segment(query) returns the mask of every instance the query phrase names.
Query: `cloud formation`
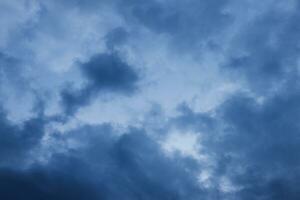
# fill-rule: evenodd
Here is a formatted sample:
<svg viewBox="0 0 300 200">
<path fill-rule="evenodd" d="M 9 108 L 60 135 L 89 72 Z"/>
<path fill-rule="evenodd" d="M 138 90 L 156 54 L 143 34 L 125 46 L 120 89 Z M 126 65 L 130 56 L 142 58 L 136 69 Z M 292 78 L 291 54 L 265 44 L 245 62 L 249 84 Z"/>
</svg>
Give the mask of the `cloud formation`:
<svg viewBox="0 0 300 200">
<path fill-rule="evenodd" d="M 300 117 L 299 74 L 299 3 L 294 0 L 280 2 L 275 0 L 257 1 L 176 0 L 82 1 L 67 1 L 5 0 L 0 3 L 0 67 L 0 199 L 20 200 L 24 199 L 41 200 L 83 199 L 174 200 L 234 200 L 238 199 L 295 200 L 300 199 L 299 184 Z"/>
<path fill-rule="evenodd" d="M 118 198 L 129 199 L 195 199 L 205 194 L 197 185 L 197 179 L 193 174 L 195 168 L 183 159 L 168 159 L 160 152 L 160 148 L 156 142 L 152 140 L 140 130 L 132 130 L 119 138 L 114 136 L 112 128 L 109 124 L 93 127 L 83 127 L 65 138 L 64 140 L 71 140 L 79 142 L 83 145 L 78 149 L 67 149 L 67 152 L 62 154 L 54 153 L 46 165 L 35 165 L 29 169 L 22 170 L 2 168 L 0 171 L 0 176 L 3 181 L 0 194 L 0 198 L 22 199 L 25 192 L 26 198 L 35 199 L 63 199 L 67 198 L 80 199 L 114 199 Z M 18 194 L 12 191 L 18 189 Z M 190 168 L 187 172 L 186 165 Z"/>
<path fill-rule="evenodd" d="M 139 76 L 136 71 L 126 63 L 120 59 L 117 55 L 113 54 L 101 54 L 91 58 L 88 62 L 80 64 L 80 68 L 84 77 L 87 79 L 87 83 L 84 87 L 77 90 L 73 91 L 68 88 L 62 91 L 62 99 L 66 114 L 72 114 L 81 106 L 88 104 L 92 98 L 96 98 L 99 93 L 115 93 L 129 95 L 133 93 L 137 88 L 137 83 Z"/>
<path fill-rule="evenodd" d="M 0 165 L 9 165 L 13 163 L 18 164 L 20 160 L 30 160 L 30 158 L 27 158 L 29 152 L 39 145 L 44 134 L 44 121 L 42 117 L 33 118 L 25 122 L 22 127 L 15 125 L 8 121 L 3 110 L 1 112 L 0 122 L 1 126 L 0 131 L 1 132 L 0 153 L 1 160 Z"/>
</svg>

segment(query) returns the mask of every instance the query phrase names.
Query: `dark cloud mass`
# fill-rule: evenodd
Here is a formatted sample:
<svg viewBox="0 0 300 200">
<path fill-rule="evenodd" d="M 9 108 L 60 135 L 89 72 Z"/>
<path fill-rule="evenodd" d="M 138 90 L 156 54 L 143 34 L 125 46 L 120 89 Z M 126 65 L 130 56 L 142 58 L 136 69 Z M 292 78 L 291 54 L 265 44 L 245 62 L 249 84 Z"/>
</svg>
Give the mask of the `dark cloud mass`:
<svg viewBox="0 0 300 200">
<path fill-rule="evenodd" d="M 300 50 L 299 2 L 291 0 L 282 1 L 270 0 L 263 1 L 213 0 L 165 0 L 63 1 L 1 0 L 0 5 L 1 14 L 0 47 L 0 200 L 200 200 L 300 200 L 300 86 L 299 82 Z M 80 108 L 85 112 L 77 112 Z"/>
<path fill-rule="evenodd" d="M 87 79 L 87 84 L 82 88 L 78 90 L 71 90 L 68 88 L 62 91 L 61 97 L 62 95 L 63 104 L 66 110 L 66 113 L 71 114 L 75 112 L 78 108 L 87 104 L 90 102 L 91 98 L 95 97 L 99 94 L 104 93 L 114 93 L 122 95 L 129 95 L 137 90 L 137 83 L 139 76 L 133 68 L 123 61 L 115 54 L 101 54 L 95 56 L 91 58 L 88 62 L 80 64 L 80 68 L 84 77 Z"/>
<path fill-rule="evenodd" d="M 223 117 L 229 127 L 225 132 L 229 134 L 224 135 L 223 141 L 219 144 L 217 148 L 229 155 L 230 162 L 227 164 L 231 171 L 225 172 L 233 176 L 233 180 L 239 185 L 244 187 L 240 192 L 241 198 L 246 199 L 262 198 L 269 199 L 298 199 L 300 194 L 297 189 L 299 173 L 299 159 L 298 154 L 299 150 L 299 133 L 300 129 L 299 124 L 299 118 L 300 114 L 299 105 L 299 89 L 291 91 L 283 91 L 280 95 L 276 95 L 260 105 L 250 98 L 242 96 L 234 98 L 224 105 Z M 236 173 L 239 166 L 245 169 L 240 174 Z"/>
<path fill-rule="evenodd" d="M 294 78 L 294 74 L 297 72 L 299 50 L 299 26 L 297 25 L 300 18 L 298 10 L 299 6 L 297 2 L 296 8 L 290 12 L 285 12 L 280 9 L 271 9 L 262 14 L 250 22 L 245 29 L 240 32 L 233 41 L 233 48 L 237 49 L 224 66 L 234 70 L 230 71 L 239 75 L 245 76 L 245 77 L 258 92 L 265 92 L 274 87 L 278 82 L 286 80 L 290 77 Z"/>
<path fill-rule="evenodd" d="M 42 138 L 44 134 L 44 119 L 41 117 L 34 118 L 27 121 L 21 126 L 15 125 L 8 121 L 4 111 L 2 110 L 0 114 L 0 133 L 1 137 L 0 144 L 0 165 L 9 165 L 13 163 L 17 164 L 23 160 L 27 157 L 29 152 L 39 145 Z"/>
<path fill-rule="evenodd" d="M 188 170 L 184 167 L 189 165 L 182 160 L 167 159 L 159 150 L 159 146 L 141 131 L 137 130 L 132 130 L 120 138 L 112 137 L 112 128 L 108 125 L 95 127 L 84 127 L 72 134 L 73 139 L 83 142 L 86 146 L 76 150 L 71 150 L 67 153 L 61 154 L 54 154 L 48 164 L 44 165 L 37 165 L 23 171 L 12 169 L 0 168 L 0 175 L 1 180 L 0 195 L 1 199 L 23 199 L 25 194 L 27 199 L 110 199 L 187 199 L 197 199 L 206 194 L 198 188 L 196 179 L 193 175 L 193 170 Z"/>
<path fill-rule="evenodd" d="M 218 163 L 215 170 L 215 177 L 220 177 L 224 176 L 229 177 L 233 184 L 238 188 L 237 192 L 233 193 L 230 199 L 270 199 L 274 200 L 285 199 L 299 199 L 300 195 L 298 188 L 300 171 L 299 170 L 299 147 L 300 139 L 299 134 L 300 130 L 299 121 L 300 114 L 299 93 L 299 82 L 294 80 L 290 82 L 277 94 L 260 103 L 255 99 L 246 94 L 236 94 L 219 107 L 216 117 L 207 121 L 203 116 L 193 112 L 184 111 L 180 117 L 176 118 L 178 127 L 191 128 L 195 130 L 206 130 L 206 134 L 202 136 L 205 151 Z M 202 128 L 213 125 L 209 130 Z"/>
</svg>

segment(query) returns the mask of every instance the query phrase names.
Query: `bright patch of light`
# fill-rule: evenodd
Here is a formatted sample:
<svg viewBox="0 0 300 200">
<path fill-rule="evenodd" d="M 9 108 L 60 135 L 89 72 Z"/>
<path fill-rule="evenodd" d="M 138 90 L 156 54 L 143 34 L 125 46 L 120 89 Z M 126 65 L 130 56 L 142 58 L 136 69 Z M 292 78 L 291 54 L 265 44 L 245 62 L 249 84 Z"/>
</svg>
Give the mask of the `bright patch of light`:
<svg viewBox="0 0 300 200">
<path fill-rule="evenodd" d="M 196 159 L 200 159 L 201 157 L 199 154 L 200 147 L 199 142 L 199 138 L 198 134 L 192 133 L 183 133 L 175 132 L 170 134 L 169 134 L 167 138 L 162 144 L 163 149 L 165 150 L 167 154 L 179 153 L 183 155 L 184 156 L 189 156 Z"/>
</svg>

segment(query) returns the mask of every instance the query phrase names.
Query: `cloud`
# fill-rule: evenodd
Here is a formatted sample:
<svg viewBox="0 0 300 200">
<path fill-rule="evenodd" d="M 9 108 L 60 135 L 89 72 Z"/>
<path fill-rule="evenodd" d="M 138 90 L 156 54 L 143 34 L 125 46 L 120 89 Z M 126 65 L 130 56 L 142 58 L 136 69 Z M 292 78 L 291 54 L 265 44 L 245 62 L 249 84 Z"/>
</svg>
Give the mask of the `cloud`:
<svg viewBox="0 0 300 200">
<path fill-rule="evenodd" d="M 300 16 L 297 10 L 299 6 L 298 4 L 293 5 L 290 1 L 291 7 L 288 11 L 280 8 L 274 1 L 269 7 L 271 9 L 265 9 L 257 14 L 248 21 L 246 26 L 242 26 L 231 41 L 231 43 L 226 60 L 224 68 L 237 76 L 246 78 L 253 90 L 262 93 L 269 92 L 276 87 L 283 81 L 292 77 L 298 71 L 299 37 L 298 39 L 299 31 L 296 25 Z"/>
<path fill-rule="evenodd" d="M 0 80 L 1 82 L 5 81 L 9 81 L 12 85 L 12 83 L 16 86 L 18 86 L 17 82 L 22 82 L 22 69 L 21 67 L 22 61 L 16 58 L 5 54 L 1 52 L 0 53 Z M 23 82 L 24 84 L 24 81 Z"/>
<path fill-rule="evenodd" d="M 217 144 L 220 150 L 224 152 L 228 155 L 229 161 L 227 165 L 229 171 L 224 173 L 229 173 L 237 185 L 242 185 L 241 195 L 246 199 L 257 198 L 253 194 L 259 194 L 259 197 L 264 197 L 267 199 L 283 199 L 281 198 L 296 199 L 300 197 L 294 185 L 299 175 L 297 168 L 299 164 L 298 154 L 299 148 L 299 138 L 297 135 L 299 131 L 298 120 L 300 114 L 299 109 L 299 98 L 298 89 L 290 92 L 283 92 L 267 100 L 261 105 L 257 104 L 253 99 L 245 97 L 235 97 L 224 106 L 223 118 L 228 127 L 221 143 Z M 238 174 L 238 168 L 243 169 Z"/>
<path fill-rule="evenodd" d="M 108 33 L 106 37 L 106 45 L 110 50 L 114 50 L 116 46 L 119 46 L 124 44 L 128 38 L 129 37 L 129 33 L 123 28 L 121 27 L 117 27 Z"/>
<path fill-rule="evenodd" d="M 0 134 L 1 138 L 0 143 L 0 156 L 1 160 L 0 162 L 0 166 L 13 165 L 18 165 L 26 161 L 30 161 L 31 159 L 29 154 L 33 149 L 39 145 L 44 135 L 44 130 L 45 122 L 43 117 L 39 116 L 35 118 L 30 119 L 26 121 L 21 125 L 17 125 L 12 123 L 7 119 L 6 114 L 3 110 L 1 110 L 0 117 Z"/>
<path fill-rule="evenodd" d="M 267 98 L 262 102 L 246 93 L 239 93 L 234 95 L 218 107 L 216 113 L 207 116 L 185 109 L 181 111 L 181 115 L 174 119 L 175 125 L 184 131 L 189 130 L 200 131 L 201 143 L 201 154 L 204 154 L 210 161 L 211 165 L 207 163 L 212 173 L 208 179 L 214 187 L 219 188 L 220 196 L 228 196 L 228 199 L 292 199 L 298 199 L 300 195 L 297 189 L 298 179 L 300 174 L 298 167 L 300 162 L 298 158 L 299 146 L 300 141 L 298 135 L 300 130 L 299 123 L 300 110 L 299 109 L 299 85 L 298 81 L 294 80 L 285 84 L 283 88 L 278 92 Z M 227 193 L 222 192 L 222 177 L 226 177 L 230 182 L 232 190 Z"/>
<path fill-rule="evenodd" d="M 118 6 L 119 12 L 123 14 L 125 19 L 131 24 L 134 24 L 143 27 L 145 27 L 157 33 L 162 34 L 162 33 L 167 34 L 171 37 L 171 47 L 175 47 L 179 51 L 185 50 L 189 51 L 193 49 L 202 47 L 206 43 L 214 42 L 211 38 L 223 31 L 226 26 L 232 22 L 231 16 L 225 12 L 226 6 L 231 2 L 227 0 L 221 2 L 216 0 L 208 1 L 198 1 L 190 0 L 186 2 L 182 2 L 177 0 L 171 1 L 161 1 L 151 0 L 146 2 L 137 0 L 132 0 L 126 2 L 118 1 Z"/>
<path fill-rule="evenodd" d="M 92 98 L 97 97 L 98 94 L 109 93 L 124 95 L 129 95 L 137 90 L 137 83 L 139 76 L 137 72 L 130 66 L 122 60 L 115 54 L 99 54 L 99 55 L 92 57 L 88 62 L 80 64 L 80 68 L 84 77 L 86 78 L 87 84 L 82 88 L 78 90 L 73 91 L 69 89 L 62 90 L 62 96 L 63 104 L 65 108 L 67 114 L 71 114 L 75 112 L 80 107 L 86 105 L 90 102 Z"/>
<path fill-rule="evenodd" d="M 299 134 L 300 101 L 299 90 L 299 2 L 292 0 L 281 2 L 274 0 L 258 1 L 176 0 L 80 1 L 42 1 L 29 0 L 17 2 L 4 0 L 0 2 L 0 95 L 0 199 L 108 199 L 174 200 L 219 199 L 231 200 L 238 199 L 299 199 Z"/>
<path fill-rule="evenodd" d="M 24 197 L 21 193 L 21 191 L 26 194 L 26 198 L 35 199 L 63 199 L 67 198 L 80 199 L 116 199 L 120 198 L 125 199 L 197 199 L 205 194 L 199 186 L 196 178 L 193 174 L 195 170 L 190 164 L 179 158 L 175 159 L 166 158 L 162 153 L 157 143 L 150 138 L 142 131 L 133 129 L 120 137 L 114 136 L 112 127 L 109 124 L 97 126 L 86 126 L 64 136 L 59 137 L 65 141 L 70 140 L 79 142 L 81 145 L 77 148 L 71 148 L 64 153 L 56 154 L 54 153 L 48 163 L 44 165 L 34 165 L 30 168 L 25 170 L 21 170 L 1 168 L 0 173 L 1 180 L 5 180 L 5 184 L 1 184 L 0 194 L 0 198 L 20 199 Z M 16 190 L 20 192 L 11 192 Z"/>
</svg>

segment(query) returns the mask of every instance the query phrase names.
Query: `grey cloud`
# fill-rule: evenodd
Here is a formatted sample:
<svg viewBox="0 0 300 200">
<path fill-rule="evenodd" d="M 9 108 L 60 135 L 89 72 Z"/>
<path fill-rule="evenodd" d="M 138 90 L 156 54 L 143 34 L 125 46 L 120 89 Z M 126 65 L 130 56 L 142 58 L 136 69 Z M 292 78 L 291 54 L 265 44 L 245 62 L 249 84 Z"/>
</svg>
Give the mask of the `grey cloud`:
<svg viewBox="0 0 300 200">
<path fill-rule="evenodd" d="M 110 93 L 124 95 L 129 95 L 137 90 L 137 83 L 139 79 L 138 73 L 130 66 L 115 54 L 100 54 L 91 58 L 88 62 L 80 64 L 80 68 L 84 77 L 87 81 L 87 84 L 82 88 L 78 90 L 74 90 L 66 89 L 62 91 L 61 95 L 63 104 L 65 108 L 67 114 L 72 114 L 80 107 L 88 104 L 92 99 L 92 98 L 96 98 L 98 94 L 105 93 Z"/>
<path fill-rule="evenodd" d="M 123 45 L 125 43 L 129 36 L 129 33 L 122 27 L 117 27 L 108 33 L 106 37 L 106 45 L 109 50 L 114 51 L 116 46 L 117 47 Z"/>
<path fill-rule="evenodd" d="M 272 96 L 268 98 L 262 103 L 258 103 L 256 99 L 246 94 L 242 93 L 234 95 L 218 108 L 213 118 L 184 109 L 179 117 L 175 118 L 176 124 L 185 129 L 202 130 L 201 138 L 202 152 L 209 156 L 217 164 L 212 168 L 213 174 L 211 178 L 215 185 L 221 184 L 219 178 L 224 176 L 228 178 L 236 189 L 225 198 L 231 199 L 298 199 L 300 194 L 297 188 L 300 173 L 299 168 L 300 159 L 298 155 L 300 142 L 299 133 L 300 130 L 299 123 L 300 112 L 299 107 L 299 83 L 295 79 L 286 84 L 284 88 Z M 202 129 L 206 127 L 212 127 L 208 129 Z M 223 193 L 221 196 L 225 197 Z"/>
<path fill-rule="evenodd" d="M 228 70 L 240 77 L 245 77 L 248 81 L 253 90 L 262 93 L 268 92 L 268 90 L 273 88 L 283 81 L 294 77 L 294 75 L 297 71 L 299 48 L 299 29 L 297 25 L 300 16 L 297 8 L 299 7 L 298 2 L 295 8 L 289 12 L 285 12 L 282 10 L 275 7 L 271 7 L 257 16 L 240 29 L 239 33 L 233 39 L 231 47 L 233 50 L 233 54 L 229 53 L 227 62 L 224 67 L 224 71 Z"/>
<path fill-rule="evenodd" d="M 44 127 L 45 123 L 44 119 L 40 116 L 28 120 L 23 123 L 23 125 L 17 125 L 13 124 L 7 119 L 4 111 L 2 110 L 0 114 L 0 138 L 1 136 L 0 145 L 0 159 L 1 157 L 0 165 L 9 165 L 21 163 L 27 159 L 31 150 L 32 150 L 40 144 L 40 142 L 44 135 Z"/>
<path fill-rule="evenodd" d="M 0 168 L 0 178 L 5 181 L 0 190 L 0 198 L 21 199 L 24 197 L 20 192 L 26 193 L 26 198 L 35 199 L 63 199 L 67 198 L 78 199 L 127 199 L 198 199 L 206 195 L 204 191 L 199 187 L 193 168 L 189 167 L 189 164 L 180 158 L 176 159 L 167 158 L 162 153 L 157 143 L 150 138 L 141 130 L 137 130 L 133 129 L 119 138 L 114 136 L 112 128 L 109 124 L 98 126 L 86 126 L 76 130 L 66 136 L 59 136 L 58 138 L 65 140 L 71 139 L 80 141 L 83 146 L 76 149 L 70 149 L 68 152 L 60 154 L 53 154 L 51 159 L 47 165 L 33 165 L 30 169 L 22 170 Z M 17 189 L 18 193 L 14 192 Z"/>
<path fill-rule="evenodd" d="M 161 114 L 160 105 L 149 114 L 149 121 L 139 129 L 129 128 L 119 137 L 110 123 L 95 126 L 82 126 L 64 134 L 51 132 L 48 136 L 52 142 L 46 153 L 51 156 L 44 162 L 28 162 L 35 160 L 33 152 L 40 151 L 47 126 L 53 122 L 68 126 L 63 115 L 45 117 L 43 111 L 49 104 L 36 104 L 35 117 L 28 118 L 21 124 L 16 124 L 9 120 L 4 107 L 0 114 L 0 199 L 7 199 L 107 199 L 171 200 L 218 199 L 238 199 L 291 200 L 300 198 L 299 186 L 299 147 L 300 139 L 299 135 L 300 99 L 298 75 L 299 33 L 299 3 L 288 12 L 272 6 L 268 7 L 248 21 L 243 13 L 239 22 L 250 22 L 240 26 L 231 33 L 232 24 L 238 19 L 233 12 L 223 12 L 233 1 L 198 1 L 194 0 L 182 1 L 146 1 L 130 0 L 128 1 L 50 1 L 38 4 L 39 9 L 26 16 L 23 5 L 18 9 L 11 9 L 17 18 L 10 19 L 11 13 L 4 13 L 2 17 L 12 24 L 4 37 L 0 37 L 1 52 L 0 57 L 1 83 L 6 79 L 4 87 L 9 88 L 12 82 L 23 87 L 22 77 L 23 70 L 32 75 L 30 66 L 45 65 L 47 69 L 57 65 L 72 65 L 78 57 L 86 58 L 95 53 L 88 61 L 76 63 L 84 82 L 81 88 L 69 87 L 54 89 L 60 96 L 65 115 L 71 118 L 78 109 L 88 105 L 95 99 L 108 94 L 116 98 L 133 95 L 139 90 L 140 73 L 119 56 L 118 48 L 124 46 L 133 37 L 132 32 L 146 29 L 157 35 L 163 34 L 171 38 L 172 48 L 199 56 L 198 47 L 211 51 L 210 47 L 218 48 L 224 57 L 224 63 L 220 66 L 226 76 L 232 74 L 247 79 L 249 88 L 243 88 L 247 93 L 236 93 L 210 113 L 197 113 L 187 105 L 179 105 L 179 116 L 169 118 Z M 162 136 L 172 127 L 179 131 L 192 130 L 201 135 L 201 152 L 213 163 L 209 179 L 212 183 L 212 187 L 204 187 L 197 179 L 203 166 L 194 160 L 177 155 L 166 157 L 159 144 L 154 138 Z M 107 22 L 108 28 L 99 36 L 98 22 L 84 25 L 100 12 L 106 6 L 124 21 L 124 26 Z M 102 35 L 104 47 L 108 49 L 106 53 L 96 54 L 95 48 L 84 49 L 83 47 L 97 45 Z M 234 187 L 230 192 L 222 191 L 219 187 L 223 177 L 227 178 Z M 231 36 L 230 44 L 223 44 L 221 38 L 225 32 Z M 78 27 L 76 21 L 83 18 L 83 26 Z M 157 133 L 150 136 L 145 130 L 150 130 Z M 256 94 L 264 95 L 262 99 L 255 99 Z M 38 89 L 39 83 L 28 81 Z M 38 98 L 43 99 L 42 92 L 37 91 Z M 78 42 L 77 50 L 73 50 L 73 44 Z M 222 53 L 223 46 L 230 46 Z M 4 28 L 7 22 L 0 20 Z M 82 32 L 90 27 L 92 31 Z M 62 153 L 55 148 L 63 148 Z M 18 21 L 23 15 L 26 19 Z M 74 33 L 77 37 L 69 38 Z M 82 39 L 83 34 L 88 36 Z"/>
<path fill-rule="evenodd" d="M 202 1 L 204 0 L 197 1 L 191 0 L 183 2 L 175 0 L 176 1 L 154 1 L 156 0 L 146 1 L 133 0 L 125 2 L 122 1 L 118 2 L 118 8 L 127 20 L 129 24 L 135 24 L 146 27 L 158 33 L 167 33 L 172 39 L 171 47 L 176 47 L 177 50 L 182 51 L 183 49 L 189 52 L 193 49 L 201 47 L 206 43 L 215 43 L 211 39 L 213 36 L 218 35 L 232 22 L 232 16 L 224 12 L 225 8 L 231 2 L 226 0 L 221 2 L 216 0 L 208 1 Z"/>
</svg>

